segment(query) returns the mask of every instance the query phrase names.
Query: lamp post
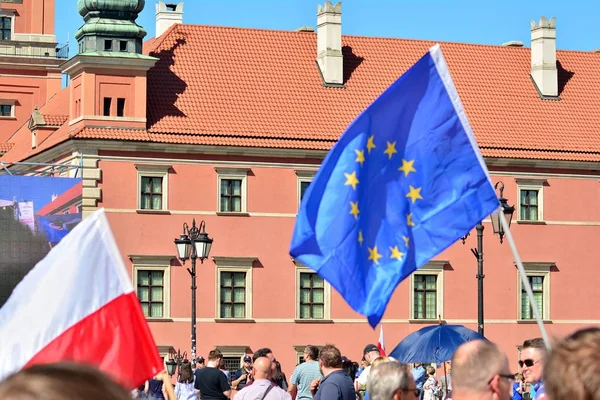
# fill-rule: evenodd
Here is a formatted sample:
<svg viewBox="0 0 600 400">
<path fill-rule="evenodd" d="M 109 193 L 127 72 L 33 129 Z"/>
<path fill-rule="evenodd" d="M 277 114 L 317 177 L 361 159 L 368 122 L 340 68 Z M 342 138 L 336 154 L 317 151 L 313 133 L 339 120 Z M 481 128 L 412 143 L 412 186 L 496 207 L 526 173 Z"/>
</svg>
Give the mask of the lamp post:
<svg viewBox="0 0 600 400">
<path fill-rule="evenodd" d="M 201 221 L 198 228 L 197 226 L 194 218 L 191 229 L 185 222 L 183 225 L 183 232 L 180 237 L 174 240 L 179 258 L 184 265 L 186 260 L 191 259 L 192 269 L 186 268 L 192 277 L 191 291 L 192 295 L 191 318 L 191 354 L 192 360 L 195 360 L 196 354 L 196 260 L 199 259 L 201 263 L 208 258 L 213 240 L 208 235 L 205 231 L 205 222 Z"/>
<path fill-rule="evenodd" d="M 175 353 L 174 349 L 169 351 L 169 359 L 165 362 L 168 375 L 172 377 L 175 373 L 178 366 L 179 368 L 183 362 L 187 359 L 187 355 L 185 351 L 182 355 L 179 349 Z"/>
<path fill-rule="evenodd" d="M 483 280 L 485 276 L 483 272 L 483 235 L 484 227 L 481 221 L 476 225 L 477 237 L 477 248 L 472 248 L 471 251 L 477 260 L 477 273 L 476 277 L 478 280 L 478 333 L 484 336 L 484 317 L 483 284 Z M 495 184 L 494 188 L 499 191 L 500 196 L 499 199 L 501 208 L 491 215 L 492 226 L 494 234 L 498 234 L 500 239 L 500 243 L 503 243 L 503 238 L 505 233 L 500 221 L 500 211 L 507 220 L 509 227 L 511 222 L 514 211 L 514 206 L 509 206 L 506 198 L 503 197 L 504 183 L 500 181 Z M 463 245 L 470 233 L 467 233 L 462 239 Z"/>
</svg>

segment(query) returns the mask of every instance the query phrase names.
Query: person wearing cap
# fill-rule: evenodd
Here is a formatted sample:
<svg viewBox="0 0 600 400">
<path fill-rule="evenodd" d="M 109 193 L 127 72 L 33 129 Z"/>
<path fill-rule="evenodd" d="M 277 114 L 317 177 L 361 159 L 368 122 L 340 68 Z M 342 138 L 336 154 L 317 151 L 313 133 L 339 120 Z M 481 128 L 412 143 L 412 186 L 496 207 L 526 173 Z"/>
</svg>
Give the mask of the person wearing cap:
<svg viewBox="0 0 600 400">
<path fill-rule="evenodd" d="M 370 365 L 372 361 L 381 356 L 379 349 L 375 344 L 369 344 L 364 348 L 363 355 L 364 360 L 369 364 L 361 373 L 356 381 L 356 385 L 355 389 L 360 391 L 364 389 L 367 384 L 367 382 L 371 367 Z"/>
<path fill-rule="evenodd" d="M 246 355 L 243 359 L 243 366 L 235 372 L 233 377 L 231 386 L 235 389 L 239 390 L 243 389 L 246 385 L 249 377 L 250 377 L 252 370 L 252 356 Z"/>
</svg>

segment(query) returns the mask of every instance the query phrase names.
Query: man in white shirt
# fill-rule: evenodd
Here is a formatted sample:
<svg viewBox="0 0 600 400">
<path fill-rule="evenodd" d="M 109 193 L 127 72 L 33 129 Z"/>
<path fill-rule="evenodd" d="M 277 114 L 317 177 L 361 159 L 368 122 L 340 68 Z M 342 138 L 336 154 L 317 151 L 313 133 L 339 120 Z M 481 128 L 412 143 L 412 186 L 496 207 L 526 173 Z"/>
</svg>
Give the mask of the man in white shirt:
<svg viewBox="0 0 600 400">
<path fill-rule="evenodd" d="M 364 358 L 369 364 L 369 366 L 365 368 L 357 379 L 355 384 L 355 388 L 357 391 L 363 389 L 367 384 L 368 377 L 371 369 L 370 364 L 377 358 L 381 356 L 379 350 L 377 346 L 373 344 L 370 344 L 365 347 L 363 352 Z"/>
<path fill-rule="evenodd" d="M 254 361 L 253 370 L 252 368 L 253 383 L 239 391 L 235 397 L 236 400 L 253 400 L 257 399 L 268 400 L 291 400 L 290 394 L 271 382 L 271 361 L 266 357 L 259 357 Z"/>
</svg>

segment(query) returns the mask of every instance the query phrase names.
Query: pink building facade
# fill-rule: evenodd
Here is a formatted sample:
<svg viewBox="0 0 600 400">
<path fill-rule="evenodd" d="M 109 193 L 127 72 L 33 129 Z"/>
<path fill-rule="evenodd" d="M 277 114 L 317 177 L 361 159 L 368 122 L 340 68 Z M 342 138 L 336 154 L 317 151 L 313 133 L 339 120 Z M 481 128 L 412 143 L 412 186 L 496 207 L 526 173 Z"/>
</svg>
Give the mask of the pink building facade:
<svg viewBox="0 0 600 400">
<path fill-rule="evenodd" d="M 41 140 L 31 141 L 36 127 L 22 127 L 11 138 L 9 150 L 0 160 L 82 165 L 84 215 L 104 207 L 159 349 L 164 356 L 171 348 L 190 351 L 191 303 L 190 274 L 176 257 L 174 239 L 182 233 L 182 224 L 203 221 L 213 242 L 210 257 L 197 267 L 197 324 L 198 356 L 219 347 L 231 369 L 239 365 L 242 355 L 270 346 L 288 376 L 301 357 L 304 346 L 335 343 L 349 359 L 359 360 L 365 344 L 377 342 L 378 334 L 325 281 L 290 257 L 288 250 L 300 200 L 327 151 L 352 119 L 433 44 L 429 42 L 342 36 L 337 24 L 322 23 L 324 16 L 341 19 L 341 6 L 328 3 L 319 9 L 317 31 L 282 32 L 175 24 L 165 29 L 160 37 L 146 41 L 142 55 L 130 37 L 110 44 L 129 54 L 91 54 L 85 34 L 80 41 L 80 53 L 62 66 L 72 83 L 39 111 L 68 117 Z M 532 29 L 532 49 L 516 46 L 484 46 L 446 43 L 441 45 L 493 180 L 505 184 L 504 195 L 516 209 L 511 227 L 550 335 L 559 337 L 583 326 L 600 323 L 599 269 L 600 209 L 600 142 L 598 138 L 600 91 L 589 82 L 600 82 L 600 59 L 593 53 L 555 51 L 562 68 L 554 70 L 554 80 L 538 78 L 538 67 L 552 51 L 536 51 L 538 30 L 555 35 L 555 23 L 544 19 Z M 477 245 L 474 230 L 463 245 L 460 241 L 399 285 L 382 320 L 388 352 L 409 333 L 440 320 L 477 329 L 477 263 L 469 249 Z M 484 221 L 485 334 L 505 350 L 516 372 L 519 343 L 539 335 L 507 244 L 493 234 L 489 219 Z M 512 60 L 505 69 L 496 68 L 500 60 Z M 182 10 L 172 9 L 175 22 Z M 320 51 L 326 45 L 339 51 Z M 98 37 L 94 44 L 109 46 Z"/>
</svg>

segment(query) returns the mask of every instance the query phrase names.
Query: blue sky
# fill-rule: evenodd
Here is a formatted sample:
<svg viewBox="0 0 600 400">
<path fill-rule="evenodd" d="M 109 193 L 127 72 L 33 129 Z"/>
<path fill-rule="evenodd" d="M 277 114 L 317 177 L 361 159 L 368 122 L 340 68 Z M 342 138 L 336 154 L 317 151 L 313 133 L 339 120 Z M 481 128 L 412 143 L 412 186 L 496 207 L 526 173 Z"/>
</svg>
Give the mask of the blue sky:
<svg viewBox="0 0 600 400">
<path fill-rule="evenodd" d="M 530 43 L 530 20 L 539 20 L 541 15 L 557 17 L 557 49 L 589 51 L 600 47 L 600 39 L 596 26 L 600 18 L 600 8 L 595 1 L 587 0 L 577 0 L 568 2 L 552 0 L 504 0 L 500 1 L 470 0 L 344 0 L 342 12 L 342 32 L 348 35 L 408 38 L 498 45 L 511 40 L 521 40 L 528 47 Z M 184 5 L 184 23 L 193 24 L 246 27 L 285 30 L 292 30 L 301 26 L 316 26 L 316 4 L 323 4 L 325 0 L 185 0 Z M 69 34 L 71 41 L 71 54 L 75 53 L 77 47 L 72 37 L 83 21 L 77 12 L 76 0 L 56 0 L 57 10 L 56 36 L 59 43 L 65 43 Z M 148 38 L 154 36 L 155 6 L 158 0 L 146 0 L 146 6 L 137 22 L 148 30 Z"/>
</svg>

